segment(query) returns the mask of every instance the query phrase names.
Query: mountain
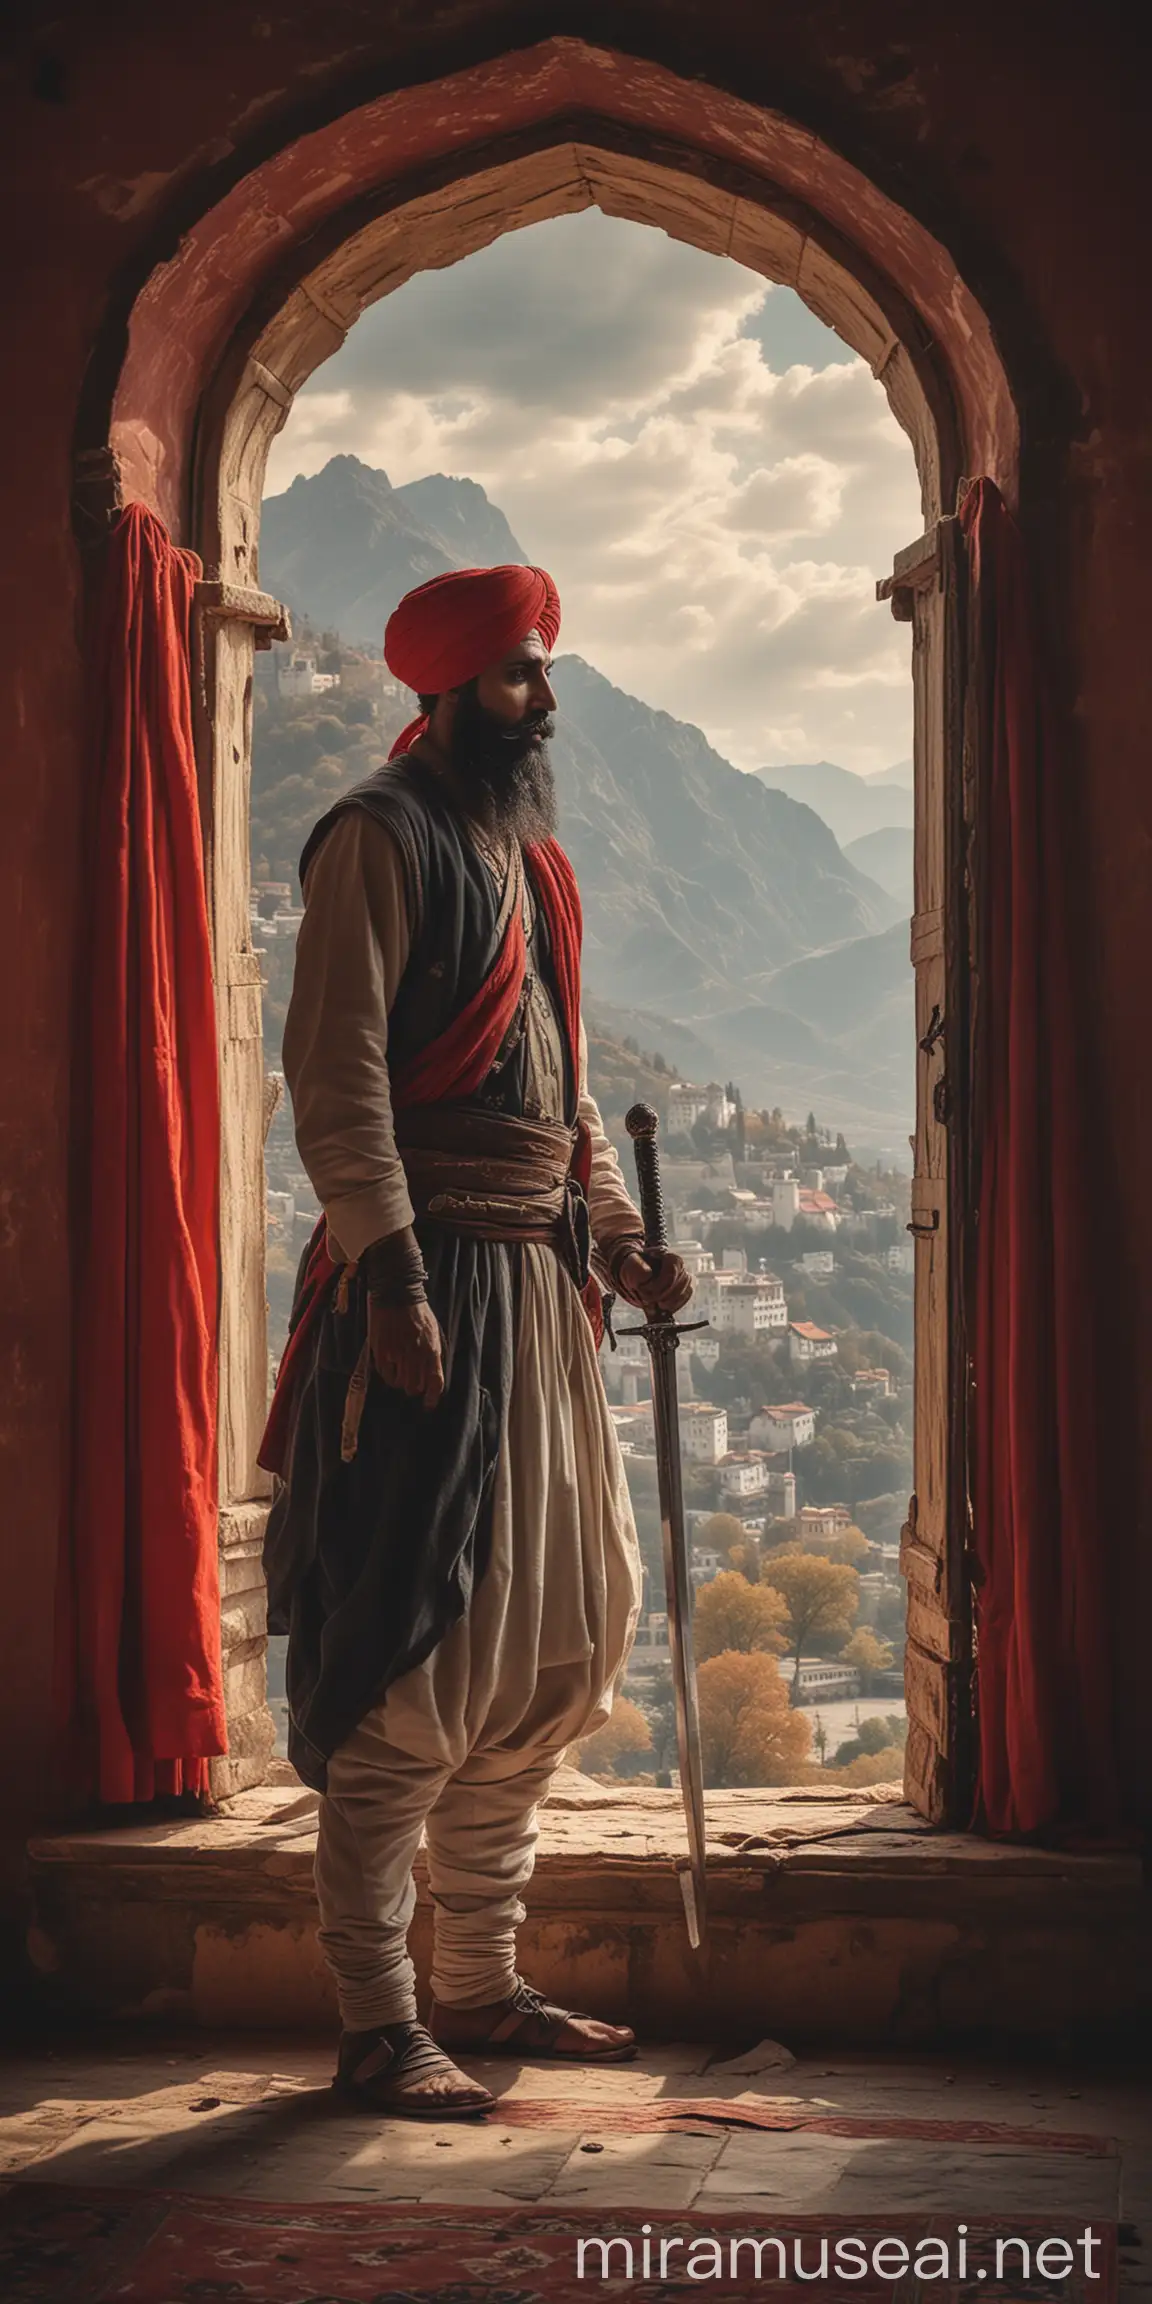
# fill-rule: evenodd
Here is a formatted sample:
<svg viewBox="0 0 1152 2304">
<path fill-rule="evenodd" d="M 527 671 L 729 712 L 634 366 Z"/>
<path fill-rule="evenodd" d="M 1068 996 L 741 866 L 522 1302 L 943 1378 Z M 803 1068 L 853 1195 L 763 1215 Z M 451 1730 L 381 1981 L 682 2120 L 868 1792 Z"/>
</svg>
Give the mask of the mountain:
<svg viewBox="0 0 1152 2304">
<path fill-rule="evenodd" d="M 844 852 L 851 862 L 900 903 L 909 916 L 913 909 L 913 852 L 914 836 L 911 827 L 886 827 L 869 833 L 845 845 Z"/>
<path fill-rule="evenodd" d="M 501 511 L 490 503 L 483 488 L 473 481 L 436 474 L 401 486 L 393 493 L 453 555 L 456 566 L 484 566 L 517 563 L 526 565 L 528 558 Z"/>
<path fill-rule="evenodd" d="M 887 1151 L 912 1124 L 914 1005 L 906 920 L 878 934 L 851 940 L 788 964 L 768 981 L 764 1002 L 737 1009 L 717 1022 L 716 1029 L 737 1076 L 752 1077 L 756 1066 L 768 1060 L 776 1080 L 787 1081 L 797 1110 L 806 1097 L 813 1108 L 844 1116 L 843 1124 Z M 790 1041 L 781 1028 L 785 1018 L 796 1036 Z"/>
<path fill-rule="evenodd" d="M 505 519 L 475 482 L 435 475 L 394 490 L 385 472 L 368 466 L 352 455 L 339 455 L 313 476 L 298 475 L 286 491 L 265 500 L 261 519 L 260 584 L 317 627 L 335 629 L 351 646 L 379 649 L 386 620 L 405 591 L 455 567 L 527 560 Z"/>
<path fill-rule="evenodd" d="M 913 793 L 911 783 L 897 784 L 877 779 L 861 777 L 832 763 L 822 762 L 762 768 L 754 773 L 768 787 L 782 792 L 813 809 L 829 826 L 842 846 L 872 831 L 893 827 L 911 828 L 913 820 Z"/>
<path fill-rule="evenodd" d="M 828 829 L 811 812 L 734 768 L 714 751 L 700 731 L 627 695 L 577 657 L 561 657 L 553 675 L 560 709 L 552 751 L 563 830 L 584 894 L 586 971 L 592 991 L 685 1021 L 711 1041 L 706 1019 L 726 1009 L 737 992 L 747 999 L 777 969 L 805 951 L 884 927 L 892 918 L 892 901 L 845 859 Z"/>
<path fill-rule="evenodd" d="M 695 728 L 626 695 L 578 657 L 562 657 L 553 673 L 560 709 L 553 749 L 562 834 L 580 878 L 585 914 L 585 977 L 590 1004 L 619 1040 L 629 1034 L 697 1077 L 739 1078 L 749 1102 L 828 1111 L 863 1142 L 898 1149 L 909 1124 L 912 1088 L 913 999 L 906 908 L 856 868 L 814 811 L 731 767 Z"/>
<path fill-rule="evenodd" d="M 912 787 L 914 772 L 914 762 L 910 757 L 885 770 L 872 773 L 867 776 L 867 784 L 874 789 L 895 786 Z"/>
</svg>

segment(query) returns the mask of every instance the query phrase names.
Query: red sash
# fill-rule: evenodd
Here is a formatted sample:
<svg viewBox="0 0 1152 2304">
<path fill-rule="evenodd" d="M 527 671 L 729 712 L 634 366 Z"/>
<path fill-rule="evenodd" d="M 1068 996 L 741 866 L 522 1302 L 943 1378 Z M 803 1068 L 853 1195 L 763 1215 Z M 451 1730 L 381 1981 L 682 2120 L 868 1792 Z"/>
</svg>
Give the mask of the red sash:
<svg viewBox="0 0 1152 2304">
<path fill-rule="evenodd" d="M 481 986 L 435 1041 L 391 1077 L 393 1111 L 461 1100 L 476 1093 L 492 1067 L 516 1013 L 524 982 L 527 954 L 519 904 L 513 910 L 494 964 Z M 525 852 L 548 929 L 573 1079 L 579 1079 L 581 904 L 572 865 L 555 839 L 528 845 Z M 321 1217 L 313 1234 L 299 1292 L 294 1322 L 280 1365 L 257 1462 L 266 1470 L 281 1475 L 286 1460 L 296 1386 L 310 1340 L 339 1270 L 328 1252 L 326 1218 Z M 586 1195 L 591 1173 L 591 1141 L 587 1126 L 579 1123 L 571 1173 Z M 598 1341 L 601 1321 L 599 1286 L 591 1279 L 582 1295 Z"/>
</svg>

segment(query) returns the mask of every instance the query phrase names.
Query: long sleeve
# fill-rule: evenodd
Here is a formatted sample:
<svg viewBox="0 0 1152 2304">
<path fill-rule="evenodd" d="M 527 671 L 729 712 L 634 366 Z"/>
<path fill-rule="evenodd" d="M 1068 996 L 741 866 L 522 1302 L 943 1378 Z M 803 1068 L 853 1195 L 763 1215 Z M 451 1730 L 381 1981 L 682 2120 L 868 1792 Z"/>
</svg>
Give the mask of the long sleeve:
<svg viewBox="0 0 1152 2304">
<path fill-rule="evenodd" d="M 410 950 L 411 932 L 404 867 L 396 844 L 386 829 L 357 807 L 345 811 L 321 844 L 307 875 L 304 917 L 299 928 L 293 989 L 284 1034 L 284 1065 L 301 1159 L 327 1218 L 334 1253 L 356 1260 L 375 1241 L 412 1223 L 413 1211 L 394 1135 L 387 1056 L 389 1014 Z"/>
<path fill-rule="evenodd" d="M 641 1236 L 643 1228 L 640 1216 L 628 1192 L 618 1156 L 606 1134 L 599 1109 L 587 1086 L 587 1044 L 584 1028 L 581 1024 L 579 1117 L 590 1130 L 592 1160 L 588 1200 L 592 1235 L 601 1259 L 605 1261 L 621 1238 Z"/>
</svg>

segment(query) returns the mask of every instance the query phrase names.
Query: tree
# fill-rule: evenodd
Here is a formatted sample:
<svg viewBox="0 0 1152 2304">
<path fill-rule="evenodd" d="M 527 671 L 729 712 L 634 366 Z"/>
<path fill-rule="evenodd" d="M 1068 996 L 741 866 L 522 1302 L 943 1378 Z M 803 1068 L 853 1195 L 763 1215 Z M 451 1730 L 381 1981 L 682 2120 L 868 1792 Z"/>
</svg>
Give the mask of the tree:
<svg viewBox="0 0 1152 2304">
<path fill-rule="evenodd" d="M 705 1522 L 701 1531 L 700 1542 L 729 1556 L 733 1547 L 744 1543 L 746 1532 L 742 1522 L 734 1513 L 716 1512 Z"/>
<path fill-rule="evenodd" d="M 748 1534 L 741 1543 L 733 1545 L 728 1557 L 733 1570 L 738 1573 L 751 1585 L 759 1584 L 761 1573 L 761 1554 L 759 1538 L 754 1534 Z"/>
<path fill-rule="evenodd" d="M 786 1552 L 772 1558 L 771 1571 L 776 1588 L 786 1601 L 789 1620 L 789 1652 L 794 1658 L 793 1701 L 798 1691 L 800 1661 L 807 1645 L 815 1639 L 849 1632 L 859 1604 L 859 1579 L 855 1569 L 812 1554 Z"/>
<path fill-rule="evenodd" d="M 904 1757 L 902 1747 L 894 1745 L 883 1748 L 875 1753 L 861 1753 L 844 1766 L 835 1768 L 835 1776 L 841 1782 L 864 1786 L 886 1783 L 900 1783 L 903 1777 Z"/>
<path fill-rule="evenodd" d="M 907 1740 L 907 1717 L 893 1715 L 883 1716 L 875 1714 L 860 1722 L 857 1714 L 857 1729 L 855 1737 L 838 1746 L 834 1759 L 835 1766 L 848 1765 L 861 1756 L 871 1756 L 895 1749 L 902 1750 Z"/>
<path fill-rule="evenodd" d="M 753 1654 L 725 1651 L 703 1662 L 698 1673 L 701 1750 L 706 1784 L 715 1786 L 783 1784 L 804 1781 L 810 1745 L 809 1721 L 790 1707 L 787 1688 L 774 1658 L 762 1652 Z"/>
<path fill-rule="evenodd" d="M 634 1701 L 624 1696 L 616 1696 L 610 1718 L 598 1729 L 573 1747 L 576 1764 L 586 1773 L 601 1774 L 613 1769 L 622 1757 L 652 1750 L 652 1732 L 646 1715 Z"/>
<path fill-rule="evenodd" d="M 869 1627 L 861 1626 L 856 1629 L 842 1651 L 842 1661 L 854 1667 L 860 1672 L 865 1693 L 874 1674 L 892 1669 L 894 1653 L 890 1644 Z"/>
<path fill-rule="evenodd" d="M 834 1561 L 859 1568 L 861 1564 L 869 1555 L 871 1548 L 867 1538 L 859 1527 L 851 1525 L 838 1533 L 834 1542 L 829 1546 L 828 1557 Z"/>
<path fill-rule="evenodd" d="M 746 1653 L 756 1651 L 784 1652 L 781 1628 L 787 1620 L 787 1607 L 780 1593 L 768 1585 L 750 1583 L 734 1570 L 722 1572 L 698 1592 L 694 1612 L 694 1645 L 697 1658 L 702 1661 L 728 1650 Z"/>
</svg>

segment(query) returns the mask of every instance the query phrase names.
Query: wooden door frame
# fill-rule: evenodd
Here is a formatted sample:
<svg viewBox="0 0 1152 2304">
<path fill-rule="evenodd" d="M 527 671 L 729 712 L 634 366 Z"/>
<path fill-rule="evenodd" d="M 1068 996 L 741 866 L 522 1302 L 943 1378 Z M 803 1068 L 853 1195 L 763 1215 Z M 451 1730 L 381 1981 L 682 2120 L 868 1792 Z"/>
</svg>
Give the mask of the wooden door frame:
<svg viewBox="0 0 1152 2304">
<path fill-rule="evenodd" d="M 971 849 L 974 830 L 975 730 L 971 702 L 966 556 L 958 516 L 943 517 L 895 559 L 892 575 L 876 586 L 898 620 L 912 624 L 916 705 L 914 748 L 916 883 L 910 952 L 917 975 L 917 1102 L 910 1232 L 916 1242 L 916 1412 L 914 1438 L 916 1487 L 902 1535 L 900 1565 L 907 1584 L 905 1686 L 909 1725 L 905 1772 L 905 1795 L 934 1823 L 963 1829 L 971 1822 L 975 1791 L 975 1682 L 971 1571 L 968 1310 L 974 1239 L 971 1097 L 976 935 Z M 942 1300 L 934 1303 L 935 1266 L 944 1261 Z M 939 1366 L 935 1385 L 926 1365 L 930 1348 Z M 921 1507 L 922 1483 L 935 1491 Z"/>
</svg>

